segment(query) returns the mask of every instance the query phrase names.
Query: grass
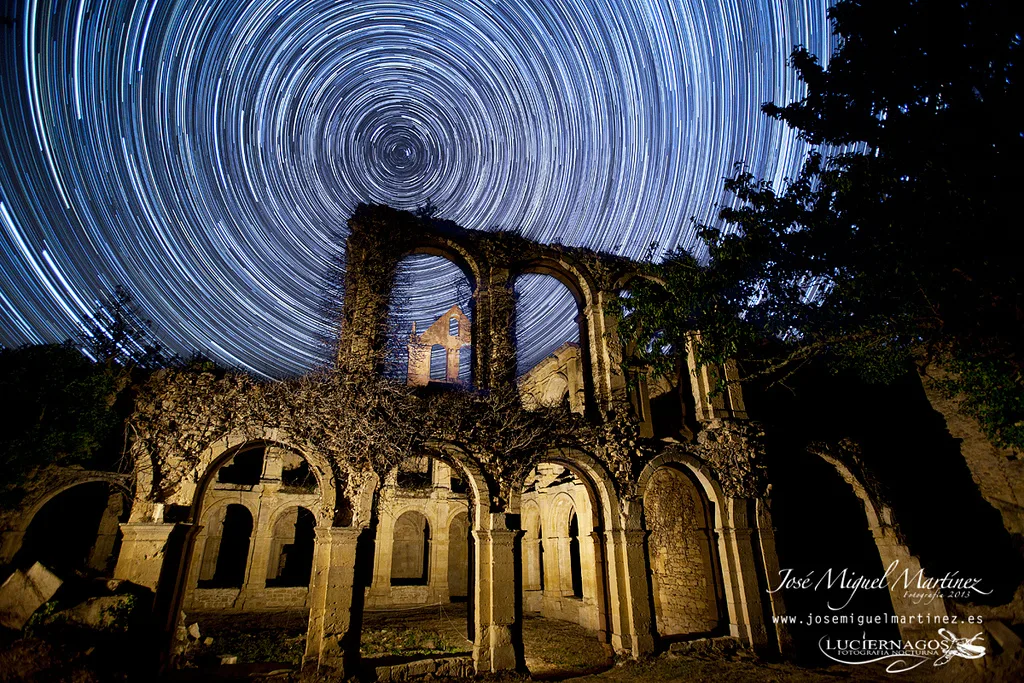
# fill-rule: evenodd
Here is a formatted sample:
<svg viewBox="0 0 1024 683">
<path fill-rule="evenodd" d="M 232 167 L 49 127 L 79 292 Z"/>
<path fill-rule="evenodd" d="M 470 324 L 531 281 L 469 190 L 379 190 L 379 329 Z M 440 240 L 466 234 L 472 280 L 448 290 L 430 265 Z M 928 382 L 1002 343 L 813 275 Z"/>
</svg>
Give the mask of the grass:
<svg viewBox="0 0 1024 683">
<path fill-rule="evenodd" d="M 449 641 L 441 634 L 418 629 L 404 628 L 383 628 L 363 631 L 360 651 L 362 656 L 371 658 L 395 656 L 432 655 L 460 652 L 464 649 Z"/>
</svg>

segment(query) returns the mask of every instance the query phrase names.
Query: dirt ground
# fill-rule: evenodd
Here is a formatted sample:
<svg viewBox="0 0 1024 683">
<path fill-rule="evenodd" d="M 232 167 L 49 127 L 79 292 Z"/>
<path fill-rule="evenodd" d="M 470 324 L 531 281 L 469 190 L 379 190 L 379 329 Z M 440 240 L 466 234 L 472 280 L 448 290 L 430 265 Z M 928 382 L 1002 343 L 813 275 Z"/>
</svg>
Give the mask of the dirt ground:
<svg viewBox="0 0 1024 683">
<path fill-rule="evenodd" d="M 965 660 L 954 660 L 939 670 L 929 665 L 904 674 L 886 674 L 883 664 L 806 668 L 787 663 L 764 662 L 743 649 L 729 654 L 666 654 L 637 662 L 629 660 L 616 662 L 609 647 L 598 642 L 596 635 L 572 623 L 526 614 L 523 623 L 524 656 L 530 675 L 506 674 L 488 679 L 494 681 L 564 680 L 599 683 L 681 683 L 685 681 L 749 681 L 753 683 L 863 681 L 920 683 L 926 681 L 1014 681 L 1022 678 L 981 671 Z M 202 639 L 214 638 L 210 646 L 199 646 L 192 654 L 193 669 L 172 677 L 176 680 L 268 680 L 268 672 L 297 668 L 304 650 L 305 612 L 250 613 L 246 614 L 190 614 L 187 623 L 199 622 Z M 451 604 L 432 607 L 365 612 L 361 648 L 365 672 L 377 665 L 447 653 L 470 653 L 473 645 L 466 637 L 466 604 Z M 211 666 L 217 655 L 237 655 L 239 664 L 232 666 Z M 288 680 L 287 673 L 272 680 Z"/>
</svg>

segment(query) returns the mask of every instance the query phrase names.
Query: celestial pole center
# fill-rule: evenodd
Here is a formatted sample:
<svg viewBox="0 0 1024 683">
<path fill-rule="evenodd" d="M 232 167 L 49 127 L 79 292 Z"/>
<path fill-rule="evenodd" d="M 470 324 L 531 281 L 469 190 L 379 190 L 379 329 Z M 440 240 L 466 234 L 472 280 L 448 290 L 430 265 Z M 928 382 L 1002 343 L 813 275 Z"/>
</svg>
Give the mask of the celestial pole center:
<svg viewBox="0 0 1024 683">
<path fill-rule="evenodd" d="M 359 201 L 413 209 L 430 200 L 445 218 L 474 229 L 517 228 L 530 238 L 642 257 L 654 241 L 661 249 L 696 246 L 691 219 L 713 221 L 723 197 L 722 181 L 738 162 L 777 184 L 795 175 L 807 149 L 794 133 L 759 112 L 763 101 L 790 102 L 803 92 L 786 59 L 796 44 L 824 57 L 830 52 L 825 0 L 372 0 L 356 2 L 313 0 L 30 0 L 13 5 L 0 29 L 0 339 L 6 345 L 63 340 L 79 331 L 101 296 L 121 283 L 132 291 L 160 337 L 176 352 L 204 351 L 222 362 L 276 378 L 299 373 L 322 361 L 325 324 L 317 309 L 323 276 L 342 247 L 345 221 Z M 572 316 L 552 315 L 566 308 L 569 294 L 543 277 L 519 284 L 531 310 L 520 315 L 519 344 L 537 361 L 572 335 Z M 437 298 L 454 266 L 433 259 L 414 260 L 409 277 L 425 284 L 409 305 L 425 318 L 447 310 Z"/>
</svg>

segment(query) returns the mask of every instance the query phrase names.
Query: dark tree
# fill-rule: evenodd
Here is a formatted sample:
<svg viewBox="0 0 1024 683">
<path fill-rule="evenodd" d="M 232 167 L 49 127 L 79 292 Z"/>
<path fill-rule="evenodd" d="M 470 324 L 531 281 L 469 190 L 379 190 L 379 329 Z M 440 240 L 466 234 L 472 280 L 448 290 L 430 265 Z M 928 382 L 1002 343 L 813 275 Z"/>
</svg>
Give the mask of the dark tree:
<svg viewBox="0 0 1024 683">
<path fill-rule="evenodd" d="M 816 146 L 800 174 L 781 191 L 741 170 L 725 184 L 735 201 L 719 213 L 724 229 L 699 226 L 710 256 L 706 265 L 678 251 L 652 270 L 663 283 L 636 282 L 622 330 L 638 350 L 636 362 L 670 368 L 672 360 L 658 357 L 667 340 L 678 351 L 693 330 L 702 331 L 695 348 L 702 363 L 738 357 L 751 375 L 786 376 L 808 362 L 821 360 L 834 369 L 852 369 L 870 381 L 889 381 L 906 371 L 910 361 L 938 363 L 952 373 L 946 389 L 957 394 L 997 443 L 1024 449 L 1024 380 L 1022 376 L 1024 305 L 1019 260 L 1024 246 L 1016 200 L 1024 142 L 1020 62 L 1021 32 L 1010 3 L 991 1 L 842 0 L 829 13 L 840 44 L 826 68 L 802 47 L 794 51 L 791 62 L 808 88 L 804 99 L 784 106 L 766 104 L 763 111 L 799 130 L 801 136 Z"/>
<path fill-rule="evenodd" d="M 88 355 L 98 362 L 125 368 L 155 369 L 167 366 L 175 360 L 173 354 L 168 354 L 161 343 L 152 333 L 152 321 L 144 317 L 129 290 L 119 284 L 112 293 L 104 297 L 99 303 L 86 328 L 78 337 L 78 345 Z"/>
<path fill-rule="evenodd" d="M 114 407 L 116 394 L 114 377 L 106 368 L 90 361 L 70 344 L 29 346 L 0 351 L 0 464 L 5 477 L 0 487 L 0 507 L 14 504 L 19 496 L 19 489 L 28 471 L 51 464 L 78 465 L 89 468 L 108 469 L 115 466 L 120 455 L 121 421 Z"/>
</svg>

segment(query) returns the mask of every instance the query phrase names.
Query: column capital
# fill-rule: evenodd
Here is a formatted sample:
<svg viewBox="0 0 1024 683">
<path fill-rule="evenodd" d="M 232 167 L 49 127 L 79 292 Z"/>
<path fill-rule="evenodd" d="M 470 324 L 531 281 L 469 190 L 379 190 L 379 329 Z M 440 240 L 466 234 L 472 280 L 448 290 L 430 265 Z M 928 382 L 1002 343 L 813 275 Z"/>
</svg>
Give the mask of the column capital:
<svg viewBox="0 0 1024 683">
<path fill-rule="evenodd" d="M 620 530 L 625 544 L 630 546 L 641 545 L 645 542 L 649 534 L 648 531 L 641 529 L 625 529 L 627 530 Z"/>
<path fill-rule="evenodd" d="M 501 529 L 482 529 L 473 531 L 475 538 L 479 541 L 490 541 L 493 545 L 504 546 L 513 546 L 517 537 L 525 533 L 519 530 Z"/>
<path fill-rule="evenodd" d="M 175 529 L 180 527 L 191 528 L 197 526 L 189 523 L 174 523 L 152 522 L 140 523 L 126 522 L 119 525 L 125 539 L 136 541 L 165 541 L 168 537 Z"/>
<path fill-rule="evenodd" d="M 365 529 L 357 526 L 349 527 L 321 527 L 319 526 L 314 528 L 317 539 L 329 541 L 334 544 L 341 544 L 349 542 L 355 542 Z"/>
</svg>

